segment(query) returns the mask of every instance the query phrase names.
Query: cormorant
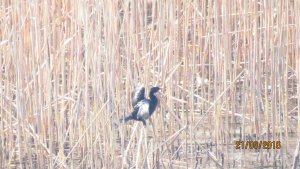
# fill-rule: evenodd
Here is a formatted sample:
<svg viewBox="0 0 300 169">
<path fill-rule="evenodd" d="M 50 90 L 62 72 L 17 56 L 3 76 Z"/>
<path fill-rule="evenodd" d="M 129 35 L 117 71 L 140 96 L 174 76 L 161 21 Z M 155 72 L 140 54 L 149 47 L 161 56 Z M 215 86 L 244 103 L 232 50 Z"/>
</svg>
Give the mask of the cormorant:
<svg viewBox="0 0 300 169">
<path fill-rule="evenodd" d="M 150 99 L 147 99 L 144 97 L 145 89 L 144 87 L 141 87 L 135 94 L 133 98 L 133 102 L 132 104 L 134 108 L 133 112 L 128 116 L 119 120 L 124 123 L 125 123 L 130 120 L 134 120 L 141 121 L 145 127 L 146 124 L 146 120 L 152 115 L 156 108 L 158 103 L 158 100 L 156 96 L 154 95 L 161 89 L 158 87 L 152 87 L 150 91 L 149 96 Z"/>
</svg>

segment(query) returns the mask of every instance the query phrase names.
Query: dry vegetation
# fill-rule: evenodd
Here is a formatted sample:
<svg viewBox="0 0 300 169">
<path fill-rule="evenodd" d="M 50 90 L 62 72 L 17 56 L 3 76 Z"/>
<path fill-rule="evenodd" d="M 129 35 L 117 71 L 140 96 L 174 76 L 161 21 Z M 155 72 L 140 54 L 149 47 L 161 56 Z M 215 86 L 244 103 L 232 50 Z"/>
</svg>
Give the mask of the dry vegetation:
<svg viewBox="0 0 300 169">
<path fill-rule="evenodd" d="M 19 1 L 1 0 L 0 7 L 0 168 L 159 168 L 226 168 L 281 167 L 286 168 L 299 167 L 299 145 L 300 119 L 298 115 L 300 108 L 299 100 L 300 87 L 299 83 L 300 75 L 299 51 L 300 41 L 300 2 L 296 0 L 280 0 L 276 1 L 258 0 L 219 0 L 181 1 L 177 0 L 153 1 L 124 0 L 116 1 L 105 0 L 51 1 Z M 118 119 L 131 111 L 131 93 L 139 83 L 146 85 L 147 89 L 155 85 L 163 87 L 159 107 L 146 128 L 141 123 L 131 122 L 125 125 L 118 124 Z M 235 150 L 235 140 L 270 140 L 281 141 L 282 149 Z"/>
</svg>

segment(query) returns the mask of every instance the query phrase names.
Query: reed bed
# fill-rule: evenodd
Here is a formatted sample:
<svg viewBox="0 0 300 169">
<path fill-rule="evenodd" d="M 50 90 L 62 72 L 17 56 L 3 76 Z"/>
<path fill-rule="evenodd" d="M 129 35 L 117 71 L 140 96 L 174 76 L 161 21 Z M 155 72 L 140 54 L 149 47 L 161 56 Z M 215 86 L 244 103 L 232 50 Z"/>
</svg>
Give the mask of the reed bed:
<svg viewBox="0 0 300 169">
<path fill-rule="evenodd" d="M 7 168 L 249 168 L 262 167 L 299 168 L 300 98 L 300 52 L 300 2 L 293 0 L 263 1 L 216 0 L 184 1 L 175 0 L 153 1 L 122 0 L 116 1 L 103 0 L 73 1 L 19 1 L 1 0 L 0 5 L 0 98 L 0 168 Z M 120 125 L 118 119 L 131 112 L 131 94 L 139 84 L 144 84 L 148 92 L 152 85 L 163 87 L 159 107 L 145 128 L 139 121 Z M 281 149 L 235 149 L 238 140 L 244 141 L 251 140 L 281 141 Z"/>
</svg>

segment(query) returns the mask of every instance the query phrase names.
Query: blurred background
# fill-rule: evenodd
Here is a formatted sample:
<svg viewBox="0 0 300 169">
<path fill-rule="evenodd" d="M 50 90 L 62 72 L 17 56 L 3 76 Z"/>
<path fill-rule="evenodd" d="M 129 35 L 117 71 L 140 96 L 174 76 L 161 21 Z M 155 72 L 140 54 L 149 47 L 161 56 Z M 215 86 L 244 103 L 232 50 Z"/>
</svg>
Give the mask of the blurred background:
<svg viewBox="0 0 300 169">
<path fill-rule="evenodd" d="M 190 0 L 186 1 L 174 0 L 154 1 L 122 0 L 115 1 L 103 0 L 98 1 L 92 0 L 19 1 L 1 0 L 0 5 L 0 145 L 0 168 L 247 168 L 299 167 L 300 96 L 300 40 L 300 2 L 293 0 L 268 1 L 264 0 L 211 0 Z M 127 124 L 119 124 L 117 120 L 132 111 L 131 100 L 132 94 L 139 85 L 145 85 L 147 94 L 152 86 L 163 87 L 158 108 L 145 128 L 140 122 L 131 122 Z M 267 149 L 259 148 L 237 149 L 236 142 L 241 141 L 280 141 L 282 147 Z"/>
</svg>

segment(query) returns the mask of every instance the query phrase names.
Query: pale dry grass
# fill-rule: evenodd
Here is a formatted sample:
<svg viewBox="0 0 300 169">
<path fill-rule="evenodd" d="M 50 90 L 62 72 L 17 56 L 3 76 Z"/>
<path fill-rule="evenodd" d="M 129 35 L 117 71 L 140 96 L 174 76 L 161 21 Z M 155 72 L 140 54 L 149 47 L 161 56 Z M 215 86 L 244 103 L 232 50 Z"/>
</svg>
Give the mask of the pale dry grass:
<svg viewBox="0 0 300 169">
<path fill-rule="evenodd" d="M 1 0 L 0 5 L 0 98 L 0 168 L 209 168 L 227 168 L 280 167 L 284 168 L 299 167 L 299 144 L 300 120 L 298 116 L 300 108 L 300 58 L 299 54 L 300 24 L 300 2 L 292 0 L 266 1 L 230 1 L 226 0 L 202 1 L 132 1 L 128 0 L 118 1 L 17 1 Z M 131 111 L 131 93 L 140 83 L 145 84 L 147 88 L 157 85 L 163 88 L 159 107 L 145 129 L 141 123 L 131 122 L 127 125 L 118 125 L 118 119 Z M 235 140 L 280 140 L 283 147 L 279 150 L 235 150 Z"/>
</svg>

